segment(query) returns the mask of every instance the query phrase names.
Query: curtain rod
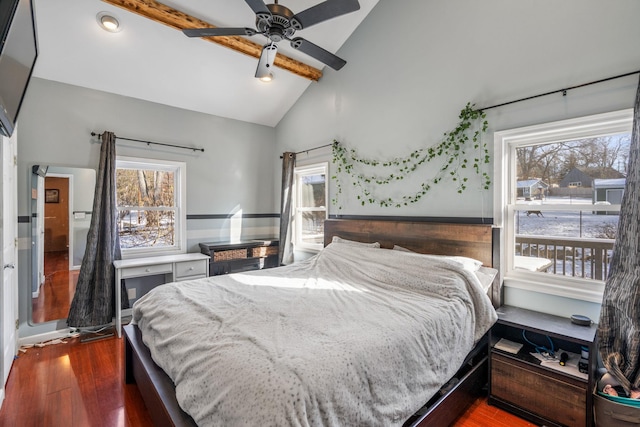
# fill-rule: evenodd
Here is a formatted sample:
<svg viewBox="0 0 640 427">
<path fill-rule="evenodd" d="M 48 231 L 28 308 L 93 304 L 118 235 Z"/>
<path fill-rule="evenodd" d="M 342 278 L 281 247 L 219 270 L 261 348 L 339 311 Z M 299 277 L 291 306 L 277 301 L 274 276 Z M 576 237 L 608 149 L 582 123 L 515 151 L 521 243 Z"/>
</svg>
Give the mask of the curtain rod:
<svg viewBox="0 0 640 427">
<path fill-rule="evenodd" d="M 331 144 L 327 144 L 300 151 L 293 153 L 296 155 L 304 153 L 309 153 L 307 152 L 312 151 L 335 145 L 332 142 Z M 284 157 L 280 156 L 281 159 Z"/>
<path fill-rule="evenodd" d="M 479 111 L 483 111 L 500 107 L 512 104 L 545 96 L 557 93 L 562 93 L 565 97 L 568 90 L 576 89 L 579 88 L 608 81 L 640 73 L 640 70 L 635 71 L 619 75 L 598 80 L 569 87 L 540 94 L 519 99 L 495 105 L 487 107 L 476 109 Z"/>
<path fill-rule="evenodd" d="M 144 143 L 148 145 L 152 144 L 154 145 L 158 145 L 171 147 L 185 149 L 194 151 L 198 151 L 205 152 L 204 148 L 197 148 L 172 144 L 156 142 L 136 139 L 115 136 L 116 139 L 131 141 Z M 91 132 L 91 136 L 97 136 L 101 140 L 101 134 L 97 134 L 96 132 Z"/>
<path fill-rule="evenodd" d="M 331 144 L 327 144 L 320 146 L 314 147 L 306 150 L 298 151 L 300 152 L 295 152 L 296 155 L 304 153 L 308 153 L 308 152 L 331 146 L 334 144 L 332 142 Z"/>
</svg>

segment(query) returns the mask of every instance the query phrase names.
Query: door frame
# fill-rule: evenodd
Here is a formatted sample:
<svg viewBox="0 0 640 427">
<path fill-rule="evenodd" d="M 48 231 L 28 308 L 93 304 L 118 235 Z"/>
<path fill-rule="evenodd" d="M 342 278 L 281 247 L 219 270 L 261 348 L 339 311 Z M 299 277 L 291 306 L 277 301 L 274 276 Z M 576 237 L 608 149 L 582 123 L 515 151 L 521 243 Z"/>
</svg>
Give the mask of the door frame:
<svg viewBox="0 0 640 427">
<path fill-rule="evenodd" d="M 2 380 L 0 391 L 0 408 L 6 396 L 5 387 L 18 347 L 18 282 L 17 278 L 18 272 L 18 253 L 17 242 L 18 232 L 17 209 L 17 129 L 15 129 L 13 135 L 9 138 L 0 135 L 0 186 L 2 193 L 0 200 L 0 241 L 2 245 L 0 252 L 0 266 L 2 266 L 2 280 L 0 286 L 0 306 L 3 310 L 0 314 L 0 346 L 2 355 L 0 357 L 0 376 Z M 9 260 L 5 255 L 5 246 L 9 249 L 7 253 L 12 253 Z M 5 203 L 9 196 L 12 200 L 8 207 Z M 9 176 L 9 185 L 5 180 L 5 175 Z M 5 239 L 10 239 L 9 243 L 5 245 Z"/>
<path fill-rule="evenodd" d="M 69 235 L 68 236 L 68 259 L 69 261 L 68 270 L 77 270 L 81 267 L 73 265 L 73 251 L 74 219 L 73 207 L 74 193 L 74 174 L 48 172 L 44 178 L 66 178 L 68 183 L 68 222 L 67 227 Z M 42 245 L 41 249 L 44 253 L 44 245 Z M 43 216 L 44 212 L 42 212 Z"/>
</svg>

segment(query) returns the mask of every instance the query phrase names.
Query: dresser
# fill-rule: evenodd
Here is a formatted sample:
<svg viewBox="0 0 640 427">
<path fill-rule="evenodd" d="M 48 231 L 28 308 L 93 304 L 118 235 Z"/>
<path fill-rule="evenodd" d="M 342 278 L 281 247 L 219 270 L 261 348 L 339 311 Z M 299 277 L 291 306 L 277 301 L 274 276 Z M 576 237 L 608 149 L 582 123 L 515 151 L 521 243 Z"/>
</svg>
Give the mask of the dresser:
<svg viewBox="0 0 640 427">
<path fill-rule="evenodd" d="M 208 277 L 209 256 L 201 253 L 189 253 L 185 254 L 168 255 L 130 259 L 113 261 L 115 269 L 116 277 L 115 283 L 116 323 L 116 330 L 119 338 L 121 335 L 122 317 L 121 298 L 121 281 L 126 279 L 140 277 L 161 275 L 159 276 L 164 276 L 164 283 L 178 281 L 191 280 L 201 278 Z"/>
<path fill-rule="evenodd" d="M 279 241 L 276 239 L 270 239 L 255 239 L 233 242 L 223 241 L 199 243 L 201 253 L 210 257 L 209 266 L 209 275 L 211 276 L 253 270 L 276 267 L 278 266 L 278 259 Z"/>
</svg>

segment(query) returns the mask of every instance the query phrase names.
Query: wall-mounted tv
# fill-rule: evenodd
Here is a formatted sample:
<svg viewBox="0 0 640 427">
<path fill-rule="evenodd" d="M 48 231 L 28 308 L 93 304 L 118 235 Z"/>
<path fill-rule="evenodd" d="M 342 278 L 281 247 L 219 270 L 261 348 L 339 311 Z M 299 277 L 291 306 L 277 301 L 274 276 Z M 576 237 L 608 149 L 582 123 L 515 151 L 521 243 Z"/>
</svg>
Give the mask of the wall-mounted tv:
<svg viewBox="0 0 640 427">
<path fill-rule="evenodd" d="M 38 52 L 33 9 L 31 0 L 0 0 L 0 132 L 6 136 L 11 136 L 14 130 L 21 104 L 28 85 Z"/>
</svg>

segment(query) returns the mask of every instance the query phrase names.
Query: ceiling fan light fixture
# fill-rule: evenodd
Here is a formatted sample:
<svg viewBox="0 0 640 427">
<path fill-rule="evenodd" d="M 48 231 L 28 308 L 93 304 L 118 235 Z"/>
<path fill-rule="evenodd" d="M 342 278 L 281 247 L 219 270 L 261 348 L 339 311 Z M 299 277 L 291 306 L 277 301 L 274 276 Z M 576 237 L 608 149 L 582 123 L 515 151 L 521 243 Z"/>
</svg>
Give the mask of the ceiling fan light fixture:
<svg viewBox="0 0 640 427">
<path fill-rule="evenodd" d="M 269 72 L 269 73 L 258 78 L 261 82 L 268 83 L 272 82 L 273 81 L 275 77 L 273 73 Z"/>
<path fill-rule="evenodd" d="M 107 12 L 99 12 L 96 17 L 98 23 L 103 30 L 110 32 L 119 32 L 121 29 L 118 19 L 114 17 L 114 16 Z"/>
<path fill-rule="evenodd" d="M 270 42 L 263 47 L 262 51 L 255 74 L 255 77 L 259 79 L 264 82 L 269 82 L 273 80 L 274 76 L 272 70 L 272 66 L 275 60 L 275 57 L 277 53 L 277 46 L 274 42 Z"/>
<path fill-rule="evenodd" d="M 296 14 L 286 7 L 278 4 L 278 0 L 273 0 L 275 4 L 266 4 L 264 0 L 244 0 L 256 15 L 256 30 L 248 28 L 206 28 L 182 29 L 183 33 L 189 37 L 241 36 L 259 34 L 267 38 L 269 42 L 263 48 L 259 58 L 258 66 L 255 76 L 257 78 L 265 78 L 270 72 L 270 68 L 274 63 L 277 47 L 276 43 L 286 40 L 290 41 L 293 48 L 327 65 L 335 70 L 341 69 L 347 62 L 343 59 L 305 39 L 299 37 L 293 38 L 295 32 L 334 18 L 360 10 L 359 0 L 326 0 Z M 279 64 L 286 69 L 291 69 Z"/>
</svg>

